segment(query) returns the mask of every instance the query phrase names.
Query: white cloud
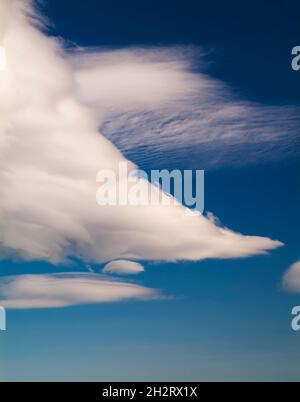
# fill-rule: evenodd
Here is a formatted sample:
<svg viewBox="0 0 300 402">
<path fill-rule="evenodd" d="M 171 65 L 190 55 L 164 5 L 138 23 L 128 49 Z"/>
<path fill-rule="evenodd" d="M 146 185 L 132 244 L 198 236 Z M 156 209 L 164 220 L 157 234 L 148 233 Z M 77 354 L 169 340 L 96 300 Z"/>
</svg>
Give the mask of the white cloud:
<svg viewBox="0 0 300 402">
<path fill-rule="evenodd" d="M 7 22 L 3 38 L 7 59 L 7 69 L 0 73 L 1 96 L 0 101 L 0 198 L 0 252 L 3 257 L 17 256 L 26 260 L 45 260 L 55 263 L 66 262 L 71 255 L 91 263 L 102 263 L 118 259 L 149 260 L 199 260 L 207 258 L 234 258 L 264 253 L 281 245 L 278 241 L 258 236 L 246 236 L 218 226 L 212 221 L 202 216 L 192 218 L 186 215 L 184 207 L 176 204 L 167 208 L 159 206 L 135 207 L 99 207 L 96 203 L 95 196 L 97 188 L 95 178 L 100 169 L 117 169 L 118 163 L 126 160 L 115 146 L 98 132 L 99 119 L 97 114 L 79 102 L 76 78 L 59 43 L 38 31 L 21 10 L 28 2 L 13 1 L 13 13 L 5 15 L 4 6 L 10 2 L 1 2 L 0 14 Z M 150 85 L 142 90 L 150 91 L 151 105 L 159 105 L 161 97 L 182 98 L 186 85 L 189 93 L 193 92 L 192 80 L 197 88 L 195 74 L 187 73 L 175 63 L 167 86 L 160 87 L 166 78 L 166 71 L 162 74 L 160 83 L 152 93 Z M 118 97 L 115 79 L 120 75 L 125 82 L 126 78 L 116 66 L 116 71 L 108 74 L 104 93 L 111 108 Z M 124 83 L 120 98 L 125 102 L 127 90 L 129 99 L 135 99 L 143 85 L 143 74 L 139 74 L 139 89 L 129 90 L 128 82 Z M 160 69 L 152 71 L 148 64 L 147 81 L 161 76 Z M 114 89 L 112 94 L 107 93 L 112 85 Z M 188 78 L 181 83 L 181 75 Z M 143 108 L 147 99 L 143 96 Z"/>
<path fill-rule="evenodd" d="M 284 275 L 283 280 L 283 286 L 286 291 L 300 293 L 300 261 L 299 261 L 291 265 L 287 271 Z"/>
<path fill-rule="evenodd" d="M 103 267 L 103 272 L 107 273 L 126 274 L 136 274 L 140 273 L 144 271 L 144 266 L 139 263 L 131 261 L 125 260 L 114 260 L 116 261 L 112 261 L 105 265 L 104 269 Z"/>
<path fill-rule="evenodd" d="M 158 290 L 144 287 L 137 284 L 122 281 L 109 278 L 99 274 L 71 273 L 59 273 L 61 274 L 43 275 L 23 275 L 2 277 L 0 281 L 0 305 L 6 308 L 24 309 L 37 308 L 51 308 L 64 307 L 82 304 L 124 301 L 125 300 L 151 300 L 163 297 Z"/>
<path fill-rule="evenodd" d="M 216 84 L 213 80 L 190 71 L 189 66 L 189 60 L 195 52 L 194 48 L 178 47 L 171 47 L 167 48 L 132 48 L 108 51 L 94 48 L 90 49 L 80 48 L 72 50 L 69 55 L 69 61 L 74 69 L 78 93 L 78 97 L 85 103 L 96 110 L 100 117 L 108 113 L 114 113 L 122 111 L 141 111 L 148 109 L 152 110 L 173 102 L 188 100 L 192 96 L 196 96 L 199 92 L 208 90 Z"/>
<path fill-rule="evenodd" d="M 177 163 L 187 163 L 185 155 L 189 154 L 189 161 L 196 160 L 203 168 L 237 164 L 254 163 L 300 154 L 299 136 L 300 108 L 293 106 L 268 106 L 239 99 L 225 84 L 202 73 L 195 73 L 192 62 L 197 57 L 197 65 L 203 58 L 203 52 L 196 48 L 172 47 L 170 48 L 132 48 L 119 50 L 81 49 L 71 53 L 70 60 L 75 72 L 78 97 L 96 112 L 104 135 L 139 164 L 151 164 L 156 167 L 163 165 L 167 155 L 169 164 L 173 159 Z"/>
</svg>

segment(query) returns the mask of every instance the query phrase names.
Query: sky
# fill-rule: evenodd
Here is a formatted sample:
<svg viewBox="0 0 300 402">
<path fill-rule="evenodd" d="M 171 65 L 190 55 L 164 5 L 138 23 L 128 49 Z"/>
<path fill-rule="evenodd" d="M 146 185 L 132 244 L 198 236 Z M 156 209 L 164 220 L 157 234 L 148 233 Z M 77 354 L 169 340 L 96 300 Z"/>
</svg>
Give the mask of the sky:
<svg viewBox="0 0 300 402">
<path fill-rule="evenodd" d="M 24 25 L 24 31 L 18 31 L 13 22 L 5 43 L 22 47 L 21 32 L 32 38 L 28 50 L 33 57 L 24 60 L 23 71 L 15 67 L 20 57 L 7 49 L 9 59 L 30 107 L 24 116 L 22 103 L 0 103 L 0 116 L 9 117 L 14 124 L 13 141 L 5 145 L 2 172 L 9 166 L 10 176 L 1 175 L 4 208 L 0 223 L 2 236 L 0 271 L 0 304 L 7 305 L 7 331 L 0 333 L 0 377 L 2 381 L 63 381 L 101 381 L 300 380 L 300 333 L 291 329 L 291 309 L 300 303 L 300 286 L 290 293 L 291 283 L 284 289 L 283 279 L 290 266 L 300 260 L 299 247 L 299 95 L 300 73 L 291 69 L 291 49 L 300 43 L 299 6 L 296 1 L 236 2 L 207 1 L 138 2 L 132 1 L 84 2 L 48 0 L 39 6 L 49 22 L 45 35 L 61 38 L 64 62 L 68 62 L 77 86 L 73 89 L 70 71 L 53 56 L 51 47 L 43 48 L 43 40 Z M 118 211 L 105 218 L 79 195 L 93 193 L 98 155 L 111 165 L 123 157 L 102 137 L 98 151 L 98 129 L 130 160 L 144 170 L 168 168 L 205 170 L 205 210 L 219 218 L 222 229 L 208 220 L 187 221 L 179 210 L 142 212 Z M 85 296 L 85 286 L 96 286 L 105 295 L 107 282 L 114 291 L 107 296 Z M 112 275 L 119 259 L 130 261 L 125 267 L 136 275 Z M 50 292 L 51 307 L 48 299 L 30 292 L 35 283 Z M 94 112 L 97 121 L 75 103 L 70 94 Z M 78 226 L 71 220 L 63 220 L 57 211 L 78 216 Z M 80 287 L 70 293 L 67 305 L 59 290 L 72 289 L 79 283 Z M 77 127 L 96 134 L 84 139 Z M 227 242 L 227 227 L 236 232 L 231 242 Z M 41 139 L 34 133 L 42 127 L 47 135 Z M 31 231 L 31 223 L 40 225 L 42 232 Z M 13 79 L 6 92 L 16 94 Z M 69 102 L 56 104 L 62 92 Z M 140 85 L 132 91 L 131 80 L 139 80 Z M 66 194 L 58 191 L 56 184 L 71 191 Z M 59 117 L 53 121 L 54 109 L 58 105 Z M 144 230 L 150 237 L 150 243 L 143 238 Z M 116 266 L 124 272 L 124 261 Z M 82 233 L 89 235 L 88 247 Z M 51 59 L 53 71 L 45 64 Z M 32 302 L 43 305 L 33 309 Z M 47 207 L 39 209 L 42 200 Z M 69 113 L 74 121 L 68 124 Z M 125 229 L 131 234 L 122 236 Z"/>
</svg>

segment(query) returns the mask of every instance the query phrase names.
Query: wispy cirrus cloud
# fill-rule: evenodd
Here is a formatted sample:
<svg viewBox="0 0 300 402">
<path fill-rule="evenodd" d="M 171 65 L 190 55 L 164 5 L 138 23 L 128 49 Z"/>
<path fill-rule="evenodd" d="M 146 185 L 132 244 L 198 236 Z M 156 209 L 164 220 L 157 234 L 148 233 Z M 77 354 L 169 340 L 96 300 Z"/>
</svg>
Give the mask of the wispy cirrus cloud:
<svg viewBox="0 0 300 402">
<path fill-rule="evenodd" d="M 219 168 L 225 165 L 242 165 L 298 155 L 300 151 L 300 107 L 296 105 L 269 106 L 239 99 L 228 86 L 204 73 L 206 56 L 200 48 L 175 46 L 170 48 L 133 48 L 117 50 L 89 49 L 77 49 L 71 53 L 70 60 L 74 69 L 79 98 L 97 113 L 102 132 L 108 138 L 129 157 L 142 166 L 164 166 L 165 161 L 177 163 L 186 163 L 187 155 L 190 162 L 206 168 Z M 197 73 L 193 65 L 197 65 Z"/>
</svg>

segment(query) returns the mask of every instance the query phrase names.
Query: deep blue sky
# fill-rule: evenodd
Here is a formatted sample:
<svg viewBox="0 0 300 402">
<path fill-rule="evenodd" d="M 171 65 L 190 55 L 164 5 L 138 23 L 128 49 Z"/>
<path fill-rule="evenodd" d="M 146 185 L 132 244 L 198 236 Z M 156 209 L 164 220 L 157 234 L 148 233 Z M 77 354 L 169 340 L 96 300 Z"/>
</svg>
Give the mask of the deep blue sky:
<svg viewBox="0 0 300 402">
<path fill-rule="evenodd" d="M 300 260 L 299 243 L 299 204 L 300 200 L 299 163 L 293 159 L 247 167 L 208 171 L 206 178 L 206 208 L 216 214 L 226 226 L 243 233 L 263 235 L 283 241 L 287 246 L 266 256 L 236 260 L 170 264 L 146 264 L 146 272 L 139 277 L 146 286 L 159 287 L 175 299 L 166 301 L 118 303 L 49 310 L 8 311 L 8 332 L 0 334 L 2 359 L 0 375 L 7 380 L 196 380 L 300 380 L 300 334 L 292 331 L 290 326 L 292 306 L 300 304 L 300 295 L 285 294 L 280 287 L 283 273 L 291 263 Z M 81 45 L 98 46 L 157 45 L 176 44 L 201 45 L 210 51 L 208 72 L 229 84 L 243 98 L 269 104 L 300 104 L 300 73 L 293 72 L 290 67 L 292 46 L 300 45 L 300 1 L 148 1 L 51 0 L 42 8 L 54 25 L 49 32 Z M 59 269 L 44 263 L 14 263 L 8 261 L 0 263 L 1 274 L 52 272 Z"/>
<path fill-rule="evenodd" d="M 104 1 L 88 0 L 84 2 L 71 0 L 52 0 L 43 8 L 51 21 L 56 23 L 51 32 L 82 45 L 97 46 L 123 46 L 139 44 L 146 45 L 184 44 L 201 45 L 215 53 L 209 72 L 230 84 L 249 99 L 262 100 L 282 103 L 292 101 L 299 101 L 299 91 L 300 77 L 295 75 L 290 67 L 290 48 L 299 43 L 300 27 L 300 5 L 298 0 L 235 1 L 167 0 L 160 1 L 118 0 Z"/>
</svg>

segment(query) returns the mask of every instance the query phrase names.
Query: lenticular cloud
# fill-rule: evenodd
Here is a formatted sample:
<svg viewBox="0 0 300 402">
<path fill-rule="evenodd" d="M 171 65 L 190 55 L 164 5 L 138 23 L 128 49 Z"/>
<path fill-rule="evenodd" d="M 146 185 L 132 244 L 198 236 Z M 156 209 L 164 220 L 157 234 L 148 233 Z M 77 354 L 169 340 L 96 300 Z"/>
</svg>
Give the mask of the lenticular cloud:
<svg viewBox="0 0 300 402">
<path fill-rule="evenodd" d="M 26 260 L 45 260 L 56 264 L 65 262 L 71 255 L 91 263 L 102 263 L 120 259 L 131 260 L 199 260 L 207 258 L 230 258 L 255 255 L 277 247 L 282 244 L 265 237 L 243 235 L 221 227 L 203 216 L 187 216 L 182 205 L 134 207 L 130 206 L 100 207 L 95 201 L 97 172 L 102 169 L 117 169 L 119 163 L 126 160 L 119 150 L 98 131 L 99 113 L 80 103 L 85 94 L 81 94 L 72 64 L 57 40 L 48 37 L 39 30 L 40 23 L 35 16 L 29 1 L 1 1 L 0 10 L 1 31 L 0 39 L 6 55 L 6 67 L 0 74 L 0 183 L 0 247 L 2 257 L 17 257 Z M 149 89 L 149 99 L 146 93 L 142 101 L 153 105 L 163 103 L 171 88 L 171 97 L 183 97 L 185 91 L 191 91 L 194 74 L 186 74 L 183 69 L 176 69 L 169 75 L 165 92 L 162 86 L 166 72 L 148 65 L 148 75 L 160 88 L 160 92 Z M 130 98 L 136 87 L 134 71 L 131 71 L 132 80 L 125 83 L 126 76 L 118 75 L 120 82 L 110 84 L 116 92 L 121 88 L 120 99 Z M 107 99 L 107 107 L 114 109 L 115 93 Z M 101 94 L 101 85 L 95 82 L 95 87 Z M 138 106 L 133 101 L 131 108 L 138 110 Z M 129 163 L 130 168 L 134 169 L 134 164 Z M 112 74 L 112 81 L 117 74 Z M 106 104 L 105 97 L 101 104 Z"/>
<path fill-rule="evenodd" d="M 163 298 L 156 289 L 150 289 L 134 283 L 130 283 L 106 277 L 102 275 L 82 273 L 61 273 L 63 274 L 39 275 L 24 275 L 4 277 L 0 285 L 1 305 L 6 308 L 14 308 L 18 309 L 31 308 L 47 308 L 68 307 L 73 305 L 121 301 L 130 300 L 150 300 Z"/>
</svg>

